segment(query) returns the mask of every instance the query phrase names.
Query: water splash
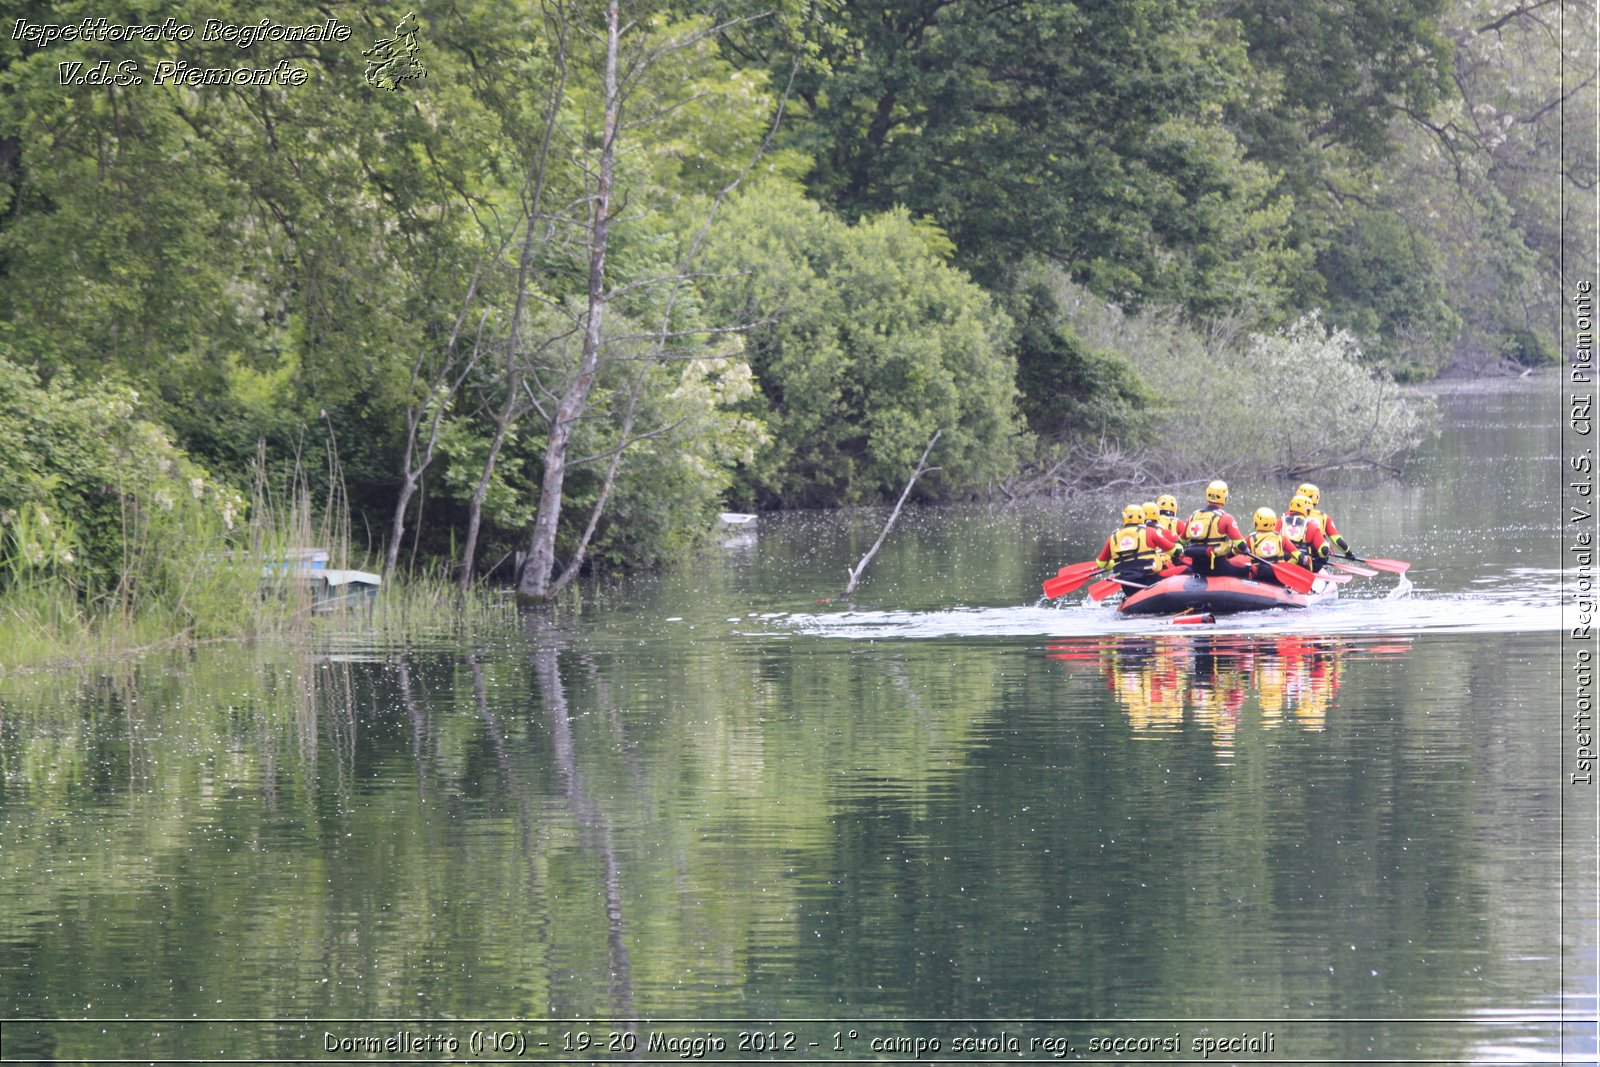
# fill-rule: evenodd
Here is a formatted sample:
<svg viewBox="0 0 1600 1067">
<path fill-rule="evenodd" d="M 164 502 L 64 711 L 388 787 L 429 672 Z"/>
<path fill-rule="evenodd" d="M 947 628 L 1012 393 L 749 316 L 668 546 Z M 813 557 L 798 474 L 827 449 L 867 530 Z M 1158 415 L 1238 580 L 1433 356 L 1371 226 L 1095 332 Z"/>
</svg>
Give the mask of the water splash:
<svg viewBox="0 0 1600 1067">
<path fill-rule="evenodd" d="M 1342 591 L 1338 600 L 1304 609 L 1283 609 L 1218 616 L 1206 630 L 1221 633 L 1343 634 L 1508 633 L 1562 630 L 1560 571 L 1522 568 L 1514 572 L 1480 578 L 1464 591 L 1440 592 L 1418 587 L 1404 575 L 1388 590 Z M 858 610 L 790 615 L 780 622 L 784 629 L 809 635 L 851 639 L 917 639 L 959 637 L 1052 637 L 1171 632 L 1171 617 L 1125 617 L 1116 612 L 1114 603 L 1092 603 L 1080 598 L 1063 598 L 1053 603 L 1041 600 L 1029 606 L 965 607 L 926 611 Z"/>
</svg>

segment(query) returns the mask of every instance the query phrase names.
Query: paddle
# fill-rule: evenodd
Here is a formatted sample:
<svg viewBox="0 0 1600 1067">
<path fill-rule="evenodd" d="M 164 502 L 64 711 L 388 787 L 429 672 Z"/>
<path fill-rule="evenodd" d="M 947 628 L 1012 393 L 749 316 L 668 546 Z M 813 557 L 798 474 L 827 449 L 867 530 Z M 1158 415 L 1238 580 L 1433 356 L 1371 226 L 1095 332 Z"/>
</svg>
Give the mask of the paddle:
<svg viewBox="0 0 1600 1067">
<path fill-rule="evenodd" d="M 1122 586 L 1116 579 L 1107 579 L 1090 586 L 1087 592 L 1088 599 L 1098 602 L 1121 590 Z"/>
<path fill-rule="evenodd" d="M 1088 598 L 1095 601 L 1103 600 L 1124 587 L 1136 589 L 1143 589 L 1148 587 L 1146 583 L 1142 583 L 1111 577 L 1097 583 L 1088 589 Z"/>
<path fill-rule="evenodd" d="M 1098 561 L 1085 561 L 1060 568 L 1056 577 L 1044 581 L 1042 585 L 1045 595 L 1050 598 L 1054 598 L 1077 589 L 1101 571 Z"/>
<path fill-rule="evenodd" d="M 1378 570 L 1401 574 L 1408 570 L 1412 566 L 1409 562 L 1391 559 L 1380 558 L 1360 557 L 1350 553 L 1343 553 L 1342 558 L 1365 564 Z"/>
<path fill-rule="evenodd" d="M 1345 562 L 1337 557 L 1329 558 L 1330 564 L 1352 574 L 1369 577 L 1376 576 L 1378 572 L 1374 569 Z"/>
<path fill-rule="evenodd" d="M 1293 563 L 1269 561 L 1252 553 L 1246 552 L 1250 557 L 1270 567 L 1275 577 L 1286 587 L 1298 593 L 1309 594 L 1312 590 L 1315 578 L 1312 572 Z"/>
</svg>

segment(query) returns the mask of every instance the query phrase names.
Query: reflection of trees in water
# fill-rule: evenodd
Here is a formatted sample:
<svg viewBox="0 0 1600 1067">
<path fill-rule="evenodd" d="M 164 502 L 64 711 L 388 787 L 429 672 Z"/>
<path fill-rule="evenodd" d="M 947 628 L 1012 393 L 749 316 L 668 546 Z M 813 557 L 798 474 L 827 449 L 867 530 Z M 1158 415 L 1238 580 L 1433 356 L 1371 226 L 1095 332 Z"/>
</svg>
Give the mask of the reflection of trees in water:
<svg viewBox="0 0 1600 1067">
<path fill-rule="evenodd" d="M 614 1016 L 628 1017 L 632 1006 L 632 973 L 622 901 L 621 879 L 611 819 L 601 810 L 586 785 L 575 751 L 568 705 L 557 656 L 557 645 L 544 634 L 532 655 L 535 678 L 541 692 L 552 744 L 552 757 L 579 830 L 579 842 L 599 856 L 602 864 L 602 879 L 606 910 L 610 992 Z"/>
<path fill-rule="evenodd" d="M 599 859 L 607 936 L 607 978 L 612 1016 L 625 1019 L 632 1013 L 633 981 L 623 901 L 622 877 L 612 820 L 590 789 L 575 740 L 560 655 L 562 646 L 559 634 L 540 626 L 529 660 L 550 744 L 549 763 L 560 785 L 559 802 L 573 818 L 580 847 Z M 526 869 L 525 886 L 532 900 L 553 889 L 548 883 L 549 833 L 548 789 L 536 779 L 541 761 L 525 750 L 532 738 L 519 732 L 518 723 L 508 722 L 490 698 L 484 659 L 474 652 L 465 659 L 471 679 L 472 701 L 496 769 L 497 788 L 511 803 L 518 844 Z M 425 798 L 432 787 L 451 792 L 449 762 L 435 751 L 440 739 L 432 710 L 444 698 L 428 691 L 409 662 L 402 660 L 396 670 L 399 695 L 410 729 L 410 749 L 417 768 L 419 798 Z M 621 739 L 623 727 L 615 708 L 604 700 L 614 733 Z M 545 913 L 549 902 L 538 900 L 534 912 Z M 549 929 L 537 936 L 549 940 Z"/>
<path fill-rule="evenodd" d="M 1185 634 L 1093 642 L 1060 642 L 1049 645 L 1046 654 L 1055 659 L 1095 663 L 1137 734 L 1178 733 L 1187 722 L 1209 732 L 1217 749 L 1229 752 L 1253 697 L 1261 730 L 1289 727 L 1316 733 L 1326 728 L 1328 711 L 1341 684 L 1345 661 L 1352 650 L 1364 647 L 1358 642 L 1307 635 L 1193 635 Z M 1409 651 L 1409 645 L 1389 645 L 1365 649 L 1384 652 Z"/>
<path fill-rule="evenodd" d="M 571 815 L 580 847 L 598 859 L 607 935 L 606 965 L 611 1015 L 623 1019 L 632 1014 L 633 970 L 628 943 L 622 877 L 613 822 L 591 789 L 574 735 L 567 686 L 560 657 L 564 647 L 560 634 L 537 621 L 529 664 L 550 745 L 547 762 L 559 785 L 555 803 Z M 545 761 L 528 750 L 534 734 L 523 732 L 524 724 L 507 720 L 505 710 L 490 698 L 492 664 L 473 652 L 464 661 L 471 678 L 472 704 L 496 769 L 495 782 L 500 797 L 509 801 L 530 900 L 554 891 L 548 869 L 551 839 L 550 789 L 539 777 Z M 427 683 L 428 673 L 402 658 L 395 670 L 399 699 L 409 731 L 409 749 L 416 766 L 418 797 L 425 800 L 432 790 L 452 796 L 459 784 L 452 781 L 454 761 L 438 747 L 449 743 L 439 731 L 447 729 L 450 715 L 436 721 L 435 709 L 448 703 L 448 694 L 432 691 Z M 602 684 L 596 692 L 621 751 L 627 751 L 623 722 Z M 323 694 L 324 708 L 338 702 L 338 691 Z M 585 659 L 589 681 L 597 678 L 595 665 Z M 535 914 L 547 911 L 548 901 L 536 899 Z M 547 929 L 539 937 L 548 941 L 552 933 Z M 344 718 L 335 711 L 329 718 Z"/>
</svg>

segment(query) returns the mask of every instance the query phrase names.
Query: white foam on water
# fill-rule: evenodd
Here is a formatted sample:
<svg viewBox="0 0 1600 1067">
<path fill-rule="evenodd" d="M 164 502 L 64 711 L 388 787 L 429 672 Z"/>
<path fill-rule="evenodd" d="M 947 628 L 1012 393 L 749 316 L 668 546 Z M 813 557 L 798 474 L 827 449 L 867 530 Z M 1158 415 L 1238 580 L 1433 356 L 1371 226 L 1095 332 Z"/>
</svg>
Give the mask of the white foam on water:
<svg viewBox="0 0 1600 1067">
<path fill-rule="evenodd" d="M 1398 584 L 1383 594 L 1361 596 L 1342 593 L 1339 599 L 1311 607 L 1218 615 L 1212 624 L 1185 625 L 1182 629 L 1219 633 L 1361 634 L 1506 633 L 1562 630 L 1560 572 L 1527 571 L 1476 584 L 1469 592 L 1439 593 L 1416 589 L 1410 580 L 1400 575 Z M 1121 616 L 1112 603 L 1071 602 L 1027 606 L 959 608 L 929 611 L 859 610 L 791 615 L 781 621 L 785 629 L 811 635 L 853 639 L 914 639 L 960 637 L 1074 637 L 1101 634 L 1175 632 L 1170 616 Z"/>
</svg>

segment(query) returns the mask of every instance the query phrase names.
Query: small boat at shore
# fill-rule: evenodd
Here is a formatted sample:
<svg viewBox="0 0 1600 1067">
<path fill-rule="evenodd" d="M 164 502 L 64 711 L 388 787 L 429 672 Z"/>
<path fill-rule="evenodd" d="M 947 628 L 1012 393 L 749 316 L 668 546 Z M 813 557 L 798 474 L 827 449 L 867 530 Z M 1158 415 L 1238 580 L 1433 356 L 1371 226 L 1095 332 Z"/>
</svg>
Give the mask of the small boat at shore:
<svg viewBox="0 0 1600 1067">
<path fill-rule="evenodd" d="M 1309 593 L 1301 594 L 1281 586 L 1237 577 L 1186 574 L 1162 579 L 1147 587 L 1128 590 L 1118 609 L 1119 613 L 1129 615 L 1168 615 L 1197 612 L 1224 614 L 1280 608 L 1303 608 L 1336 599 L 1338 585 L 1323 578 L 1316 579 Z"/>
</svg>

